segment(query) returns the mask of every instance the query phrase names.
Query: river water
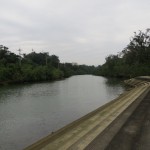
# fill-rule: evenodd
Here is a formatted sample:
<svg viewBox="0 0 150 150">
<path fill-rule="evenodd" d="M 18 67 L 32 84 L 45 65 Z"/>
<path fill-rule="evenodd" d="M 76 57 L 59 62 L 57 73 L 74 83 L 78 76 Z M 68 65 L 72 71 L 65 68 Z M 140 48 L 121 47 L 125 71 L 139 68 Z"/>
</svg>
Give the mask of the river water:
<svg viewBox="0 0 150 150">
<path fill-rule="evenodd" d="M 125 90 L 124 86 L 117 80 L 112 79 L 108 79 L 103 77 L 88 75 L 81 75 L 79 76 L 73 76 L 64 80 L 46 83 L 27 84 L 17 85 L 12 85 L 0 87 L 0 150 L 18 150 L 22 149 L 43 137 L 53 132 L 67 124 L 83 116 L 99 107 L 104 104 L 115 98 Z"/>
</svg>

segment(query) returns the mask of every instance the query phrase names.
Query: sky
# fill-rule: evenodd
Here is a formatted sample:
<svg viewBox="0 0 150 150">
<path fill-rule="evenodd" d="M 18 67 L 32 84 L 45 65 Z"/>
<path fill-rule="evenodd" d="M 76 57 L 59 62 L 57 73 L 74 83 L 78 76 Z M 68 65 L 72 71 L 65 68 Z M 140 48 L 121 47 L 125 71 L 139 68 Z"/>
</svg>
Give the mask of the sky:
<svg viewBox="0 0 150 150">
<path fill-rule="evenodd" d="M 18 54 L 19 47 L 22 51 L 22 53 L 29 53 L 33 50 L 36 52 L 49 52 L 50 56 L 54 54 L 58 56 L 61 62 L 75 62 L 79 64 L 94 65 L 102 65 L 105 61 L 105 57 L 111 54 L 117 54 L 123 50 L 129 43 L 132 36 L 135 31 L 137 32 L 140 30 L 144 31 L 150 27 L 150 0 L 0 0 L 0 45 L 3 45 L 9 47 L 9 50 Z"/>
</svg>

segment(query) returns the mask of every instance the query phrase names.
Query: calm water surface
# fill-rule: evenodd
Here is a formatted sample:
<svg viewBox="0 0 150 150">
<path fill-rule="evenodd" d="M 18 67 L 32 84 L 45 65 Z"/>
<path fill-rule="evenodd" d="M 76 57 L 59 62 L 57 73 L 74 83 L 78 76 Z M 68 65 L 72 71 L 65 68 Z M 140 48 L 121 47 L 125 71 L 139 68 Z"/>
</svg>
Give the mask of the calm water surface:
<svg viewBox="0 0 150 150">
<path fill-rule="evenodd" d="M 30 84 L 18 85 L 12 85 L 8 86 L 0 87 L 0 150 L 20 150 L 36 141 L 41 138 L 71 122 L 92 111 L 104 104 L 115 98 L 124 91 L 124 87 L 120 83 L 119 81 L 96 76 L 88 75 L 84 75 L 82 76 L 74 76 L 64 80 L 47 83 Z"/>
</svg>

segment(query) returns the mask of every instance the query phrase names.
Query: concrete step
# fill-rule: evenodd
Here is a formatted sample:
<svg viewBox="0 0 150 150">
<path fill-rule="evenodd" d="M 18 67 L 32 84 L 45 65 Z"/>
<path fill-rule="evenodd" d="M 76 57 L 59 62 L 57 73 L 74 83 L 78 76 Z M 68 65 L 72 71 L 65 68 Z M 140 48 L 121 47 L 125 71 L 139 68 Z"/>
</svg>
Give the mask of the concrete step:
<svg viewBox="0 0 150 150">
<path fill-rule="evenodd" d="M 116 107 L 118 108 L 115 108 L 109 111 L 109 114 L 106 115 L 109 115 L 104 117 L 100 117 L 104 119 L 98 122 L 97 120 L 97 124 L 95 124 L 91 130 L 85 134 L 82 138 L 78 139 L 78 141 L 72 145 L 72 146 L 68 148 L 71 149 L 83 149 L 92 141 L 106 128 L 113 122 L 111 121 L 114 121 L 126 108 L 127 107 L 134 101 L 133 97 L 129 98 L 128 100 L 121 103 Z M 134 93 L 133 96 L 138 97 L 140 93 Z M 140 92 L 142 93 L 145 89 L 143 88 Z M 94 121 L 93 125 L 95 123 Z"/>
</svg>

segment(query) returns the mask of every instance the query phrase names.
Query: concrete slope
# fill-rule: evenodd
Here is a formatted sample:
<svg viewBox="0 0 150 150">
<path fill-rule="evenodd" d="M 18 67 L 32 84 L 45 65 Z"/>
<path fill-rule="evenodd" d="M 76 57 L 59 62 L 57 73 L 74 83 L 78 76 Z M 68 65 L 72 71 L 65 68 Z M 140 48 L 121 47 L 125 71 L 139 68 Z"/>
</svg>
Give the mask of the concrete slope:
<svg viewBox="0 0 150 150">
<path fill-rule="evenodd" d="M 131 115 L 123 126 L 119 131 L 114 137 L 110 143 L 106 148 L 106 150 L 149 150 L 150 148 L 150 91 L 148 94 L 136 109 L 132 115 Z"/>
<path fill-rule="evenodd" d="M 108 131 L 107 131 L 114 123 L 129 107 L 135 103 L 134 107 L 132 111 L 137 107 L 140 102 L 139 97 L 144 97 L 147 93 L 149 90 L 149 86 L 150 88 L 149 82 L 145 82 L 138 80 L 139 81 L 135 80 L 134 81 L 128 81 L 134 83 L 135 88 L 129 91 L 127 91 L 121 95 L 116 99 L 105 105 L 92 112 L 78 120 L 68 125 L 54 133 L 46 137 L 25 149 L 28 150 L 67 150 L 65 149 L 75 150 L 88 149 L 88 147 L 96 138 L 101 136 L 101 139 L 106 136 L 102 136 L 104 133 L 108 136 Z M 115 128 L 117 130 L 109 137 L 112 137 L 108 140 L 110 141 L 119 129 Z M 108 144 L 108 143 L 107 139 L 105 143 L 101 149 L 105 148 Z M 128 118 L 126 116 L 126 119 L 121 119 L 123 120 L 121 125 L 123 125 L 124 121 Z M 129 115 L 125 115 L 128 116 L 129 118 Z"/>
</svg>

